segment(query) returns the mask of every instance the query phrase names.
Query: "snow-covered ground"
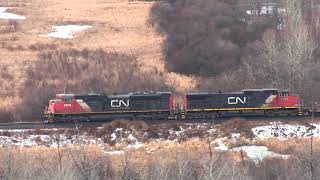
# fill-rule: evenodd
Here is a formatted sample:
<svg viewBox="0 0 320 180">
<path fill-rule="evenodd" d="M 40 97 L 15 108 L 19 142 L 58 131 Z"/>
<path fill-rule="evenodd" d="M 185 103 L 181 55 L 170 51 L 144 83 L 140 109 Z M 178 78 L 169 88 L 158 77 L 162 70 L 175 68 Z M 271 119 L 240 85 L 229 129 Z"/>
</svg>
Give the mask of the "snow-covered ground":
<svg viewBox="0 0 320 180">
<path fill-rule="evenodd" d="M 156 129 L 153 131 L 136 132 L 126 128 L 116 128 L 109 134 L 104 135 L 103 143 L 101 138 L 85 135 L 76 135 L 68 136 L 65 134 L 60 134 L 60 141 L 62 145 L 66 145 L 73 144 L 78 142 L 83 143 L 91 143 L 102 144 L 106 143 L 117 144 L 127 144 L 129 148 L 137 149 L 143 147 L 144 140 L 149 142 L 154 141 L 169 141 L 178 143 L 182 140 L 185 140 L 190 138 L 213 137 L 217 137 L 214 141 L 218 146 L 214 149 L 218 150 L 227 151 L 228 147 L 222 143 L 225 141 L 234 142 L 240 137 L 240 133 L 232 133 L 229 135 L 220 134 L 220 130 L 215 128 L 213 124 L 200 123 L 198 124 L 185 124 L 171 128 Z M 271 125 L 258 126 L 251 129 L 253 134 L 253 140 L 257 139 L 276 138 L 280 140 L 291 138 L 301 138 L 308 137 L 312 135 L 315 137 L 320 137 L 320 124 L 312 124 L 311 126 L 295 124 L 283 124 L 280 122 L 274 122 L 269 124 Z M 14 129 L 10 130 L 0 130 L 0 145 L 35 146 L 33 145 L 56 146 L 56 140 L 55 133 L 56 135 L 60 129 L 41 129 L 46 132 L 50 131 L 54 133 L 35 134 L 34 130 L 22 129 Z M 47 134 L 54 134 L 52 135 L 45 135 Z M 247 138 L 243 136 L 242 138 Z"/>
<path fill-rule="evenodd" d="M 284 139 L 297 137 L 296 138 L 308 137 L 312 135 L 315 137 L 320 137 L 320 124 L 312 124 L 311 126 L 301 125 L 297 125 L 283 124 L 280 122 L 275 122 L 265 126 L 260 126 L 253 128 L 252 129 L 253 135 L 254 133 L 255 138 L 262 139 L 269 138 L 273 138 Z"/>
<path fill-rule="evenodd" d="M 145 131 L 141 130 L 137 131 L 130 128 L 119 127 L 99 137 L 87 135 L 85 132 L 78 134 L 74 130 L 72 136 L 67 130 L 59 129 L 42 129 L 39 131 L 28 129 L 16 129 L 0 130 L 0 146 L 19 146 L 24 147 L 39 146 L 56 147 L 58 142 L 62 146 L 67 146 L 77 144 L 87 144 L 110 145 L 121 148 L 119 149 L 138 149 L 144 147 L 144 142 L 167 142 L 178 143 L 182 140 L 186 140 L 190 138 L 197 138 L 205 136 L 208 137 L 212 136 L 216 131 L 213 124 L 202 123 L 196 124 L 189 124 L 184 124 L 171 127 L 156 128 L 152 131 L 148 130 Z M 239 134 L 233 134 L 235 138 L 239 136 Z M 98 127 L 97 132 L 103 131 Z M 114 148 L 118 150 L 119 148 Z"/>
<path fill-rule="evenodd" d="M 255 164 L 259 164 L 264 158 L 271 157 L 277 157 L 285 159 L 289 159 L 289 155 L 284 155 L 278 154 L 268 150 L 268 148 L 264 146 L 255 146 L 257 145 L 243 146 L 237 147 L 230 149 L 228 147 L 224 142 L 229 140 L 225 137 L 226 138 L 219 138 L 214 141 L 218 144 L 217 145 L 214 149 L 218 151 L 228 152 L 226 151 L 233 152 L 245 152 L 245 153 Z M 231 138 L 231 141 L 235 142 L 238 137 L 234 138 L 234 136 L 232 140 Z"/>
<path fill-rule="evenodd" d="M 11 20 L 9 19 L 14 20 L 22 20 L 26 19 L 25 16 L 23 16 L 11 13 L 6 12 L 6 10 L 9 8 L 5 7 L 0 7 L 0 19 L 6 19 Z"/>
<path fill-rule="evenodd" d="M 273 14 L 274 12 L 274 8 L 276 7 L 272 6 L 262 6 L 260 10 L 260 15 L 262 15 Z M 255 10 L 248 10 L 245 12 L 249 15 L 257 15 L 259 14 L 258 10 L 254 9 Z M 278 13 L 283 14 L 287 11 L 283 8 L 278 8 Z"/>
<path fill-rule="evenodd" d="M 13 134 L 9 136 L 0 135 L 0 146 L 14 146 L 25 147 L 40 146 L 53 147 L 57 147 L 58 145 L 64 147 L 69 145 L 82 144 L 103 144 L 102 140 L 99 138 L 92 137 L 83 135 L 77 135 L 67 136 L 63 134 L 57 135 L 41 135 Z"/>
<path fill-rule="evenodd" d="M 62 25 L 58 26 L 52 26 L 52 32 L 51 32 L 47 34 L 42 34 L 39 36 L 51 37 L 65 39 L 70 39 L 74 38 L 74 33 L 79 32 L 92 28 L 92 26 L 86 25 Z"/>
<path fill-rule="evenodd" d="M 220 138 L 214 141 L 219 145 L 216 147 L 215 146 L 215 150 L 222 151 L 228 151 L 229 148 L 222 142 L 227 139 L 225 138 Z"/>
<path fill-rule="evenodd" d="M 38 146 L 53 147 L 57 147 L 58 145 L 62 147 L 70 146 L 80 144 L 93 144 L 102 146 L 106 144 L 103 139 L 95 136 L 89 135 L 84 132 L 78 134 L 74 133 L 71 135 L 67 135 L 67 133 L 63 133 L 59 132 L 59 129 L 40 129 L 41 133 L 39 135 L 35 130 L 25 129 L 15 129 L 17 130 L 11 129 L 13 130 L 0 130 L 0 146 L 10 146 L 29 147 Z M 128 149 L 137 149 L 143 147 L 143 143 L 139 141 L 131 132 L 127 130 L 123 130 L 123 128 L 117 128 L 111 135 L 111 141 L 113 141 L 117 144 L 126 144 Z"/>
<path fill-rule="evenodd" d="M 263 160 L 264 158 L 271 157 L 279 157 L 284 159 L 288 159 L 289 157 L 289 155 L 284 155 L 278 154 L 268 150 L 268 148 L 264 146 L 243 146 L 235 148 L 234 148 L 230 151 L 238 151 L 238 152 L 242 151 L 246 152 L 247 156 L 257 164 Z"/>
<path fill-rule="evenodd" d="M 94 144 L 103 147 L 107 155 L 121 155 L 128 151 L 142 148 L 151 154 L 154 151 L 153 144 L 157 147 L 156 143 L 178 144 L 182 141 L 190 139 L 201 139 L 202 137 L 211 139 L 215 150 L 222 152 L 238 152 L 242 151 L 249 158 L 257 164 L 267 157 L 277 157 L 285 159 L 289 158 L 289 155 L 278 154 L 269 150 L 264 146 L 257 146 L 253 144 L 256 140 L 268 138 L 273 138 L 281 140 L 289 138 L 302 138 L 310 136 L 320 137 L 320 124 L 312 124 L 311 126 L 295 124 L 284 124 L 280 122 L 273 122 L 268 125 L 258 126 L 251 129 L 254 137 L 246 137 L 246 133 L 234 131 L 226 135 L 224 131 L 213 124 L 202 123 L 196 124 L 189 124 L 187 123 L 178 125 L 141 129 L 137 130 L 130 126 L 113 127 L 104 132 L 101 136 L 90 135 L 85 131 L 81 133 L 76 131 L 68 132 L 68 130 L 54 129 L 43 129 L 39 131 L 23 129 L 19 130 L 0 130 L 0 146 L 7 146 L 30 147 L 34 146 L 57 147 L 58 145 L 65 147 L 80 144 Z M 103 132 L 104 128 L 99 128 L 96 132 Z M 252 145 L 240 144 L 243 141 Z M 229 148 L 233 145 L 234 148 Z"/>
</svg>

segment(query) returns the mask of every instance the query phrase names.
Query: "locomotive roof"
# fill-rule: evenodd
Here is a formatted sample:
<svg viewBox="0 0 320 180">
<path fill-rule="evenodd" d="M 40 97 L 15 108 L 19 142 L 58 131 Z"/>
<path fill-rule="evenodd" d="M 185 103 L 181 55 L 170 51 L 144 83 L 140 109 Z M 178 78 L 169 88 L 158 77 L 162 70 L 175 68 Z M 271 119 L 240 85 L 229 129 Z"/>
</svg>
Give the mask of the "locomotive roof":
<svg viewBox="0 0 320 180">
<path fill-rule="evenodd" d="M 278 91 L 278 89 L 274 88 L 265 88 L 261 89 L 245 89 L 241 90 L 244 92 L 245 91 Z"/>
<path fill-rule="evenodd" d="M 187 95 L 209 95 L 224 94 L 243 94 L 243 92 L 254 92 L 269 91 L 278 91 L 278 89 L 274 88 L 265 88 L 263 89 L 243 89 L 242 91 L 238 92 L 205 92 L 191 93 L 187 93 Z"/>
<path fill-rule="evenodd" d="M 171 94 L 171 92 L 158 92 L 151 91 L 147 92 L 132 92 L 128 94 L 135 95 L 150 95 L 165 94 Z"/>
<path fill-rule="evenodd" d="M 171 92 L 154 92 L 150 91 L 152 92 L 133 92 L 126 94 L 116 94 L 108 95 L 108 97 L 124 97 L 128 97 L 133 95 L 136 96 L 156 96 L 164 94 L 171 94 Z M 100 93 L 80 93 L 72 94 L 74 93 L 70 93 L 68 94 L 56 94 L 57 97 L 69 97 L 86 96 L 107 96 L 106 94 Z"/>
<path fill-rule="evenodd" d="M 126 98 L 134 96 L 148 96 L 146 97 L 154 96 L 158 96 L 166 94 L 173 94 L 170 92 L 134 92 L 134 93 L 132 92 L 128 94 L 117 94 L 107 96 L 112 98 L 113 97 L 119 98 L 120 97 Z"/>
<path fill-rule="evenodd" d="M 209 95 L 224 94 L 241 94 L 244 92 L 220 92 L 222 93 L 218 92 L 214 92 L 210 93 L 206 92 L 207 93 L 201 92 L 197 93 L 188 93 L 185 95 Z"/>
<path fill-rule="evenodd" d="M 57 97 L 63 97 L 61 96 L 65 97 L 69 97 L 82 96 L 102 96 L 106 94 L 96 93 L 78 93 L 76 94 L 56 94 Z"/>
</svg>

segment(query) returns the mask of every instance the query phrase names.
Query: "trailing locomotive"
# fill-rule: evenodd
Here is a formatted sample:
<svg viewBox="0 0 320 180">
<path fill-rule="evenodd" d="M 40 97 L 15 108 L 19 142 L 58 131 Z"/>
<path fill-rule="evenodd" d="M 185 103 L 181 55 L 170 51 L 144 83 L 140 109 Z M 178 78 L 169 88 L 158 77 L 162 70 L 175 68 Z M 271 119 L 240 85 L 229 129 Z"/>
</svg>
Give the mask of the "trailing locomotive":
<svg viewBox="0 0 320 180">
<path fill-rule="evenodd" d="M 289 91 L 278 91 L 278 89 L 246 89 L 239 92 L 232 92 L 204 93 L 192 93 L 186 94 L 185 100 L 181 116 L 182 118 L 195 119 L 211 119 L 217 117 L 240 116 L 260 115 L 267 116 L 282 116 L 297 115 L 301 114 L 301 105 L 299 96 L 291 94 Z"/>
<path fill-rule="evenodd" d="M 219 117 L 242 116 L 279 116 L 302 115 L 302 106 L 299 96 L 295 95 L 288 91 L 280 91 L 277 89 L 246 89 L 239 92 L 198 93 L 187 93 L 184 97 L 183 103 L 174 103 L 173 93 L 169 92 L 133 93 L 119 95 L 92 94 L 57 94 L 55 99 L 49 100 L 49 105 L 45 110 L 44 117 L 45 121 L 50 122 L 97 121 L 102 120 L 125 119 L 156 120 L 177 119 L 213 119 Z"/>
<path fill-rule="evenodd" d="M 49 106 L 45 108 L 44 119 L 48 122 L 58 122 L 89 121 L 110 120 L 119 118 L 130 119 L 172 119 L 174 111 L 173 108 L 173 95 L 169 92 L 154 92 L 150 93 L 132 93 L 120 95 L 113 95 L 97 94 L 93 93 L 89 94 L 57 94 L 55 99 L 49 100 Z"/>
</svg>

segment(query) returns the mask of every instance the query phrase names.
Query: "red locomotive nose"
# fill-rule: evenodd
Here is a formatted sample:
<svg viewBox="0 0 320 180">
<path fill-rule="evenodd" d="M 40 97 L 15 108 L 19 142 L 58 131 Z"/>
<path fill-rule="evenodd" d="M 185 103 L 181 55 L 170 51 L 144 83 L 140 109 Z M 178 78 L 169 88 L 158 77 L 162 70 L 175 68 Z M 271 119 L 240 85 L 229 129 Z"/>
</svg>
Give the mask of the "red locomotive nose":
<svg viewBox="0 0 320 180">
<path fill-rule="evenodd" d="M 299 107 L 301 103 L 300 97 L 297 95 L 290 94 L 292 93 L 288 91 L 282 91 L 284 92 L 279 92 L 279 93 L 276 99 L 274 100 L 273 105 L 275 107 Z"/>
<path fill-rule="evenodd" d="M 46 112 L 49 113 L 55 113 L 55 107 L 56 103 L 59 103 L 59 100 L 55 99 L 51 99 L 53 100 L 49 100 L 49 104 L 46 108 Z"/>
</svg>

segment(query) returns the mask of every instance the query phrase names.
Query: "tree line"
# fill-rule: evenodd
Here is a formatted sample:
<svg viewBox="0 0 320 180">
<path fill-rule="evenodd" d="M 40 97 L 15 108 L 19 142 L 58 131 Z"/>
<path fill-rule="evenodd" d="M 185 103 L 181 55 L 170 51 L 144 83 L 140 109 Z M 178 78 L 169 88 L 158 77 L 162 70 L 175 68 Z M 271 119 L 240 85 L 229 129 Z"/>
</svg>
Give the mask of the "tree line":
<svg viewBox="0 0 320 180">
<path fill-rule="evenodd" d="M 310 0 L 306 1 L 298 0 L 199 0 L 195 1 L 189 0 L 168 0 L 155 3 L 150 12 L 150 23 L 161 33 L 166 37 L 163 49 L 168 70 L 201 78 L 197 90 L 232 90 L 244 88 L 253 88 L 272 87 L 284 89 L 289 89 L 295 93 L 299 93 L 308 103 L 313 99 L 317 99 L 320 88 L 319 55 L 319 20 L 320 10 L 316 1 Z"/>
</svg>

